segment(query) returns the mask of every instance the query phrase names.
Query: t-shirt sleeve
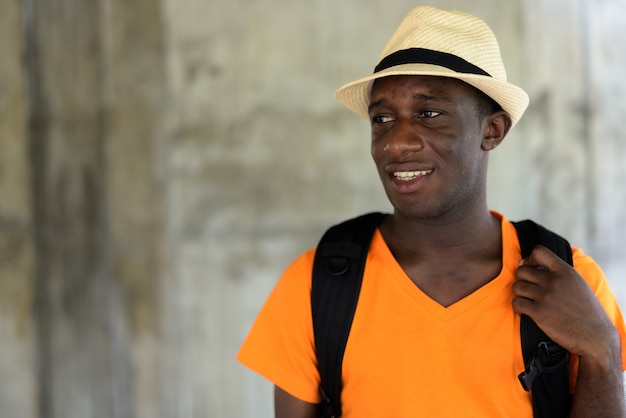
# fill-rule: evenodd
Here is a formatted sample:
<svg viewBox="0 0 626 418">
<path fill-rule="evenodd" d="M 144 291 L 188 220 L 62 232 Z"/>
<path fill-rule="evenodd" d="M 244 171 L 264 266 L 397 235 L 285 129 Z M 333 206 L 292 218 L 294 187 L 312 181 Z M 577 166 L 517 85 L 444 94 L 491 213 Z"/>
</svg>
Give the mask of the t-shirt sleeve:
<svg viewBox="0 0 626 418">
<path fill-rule="evenodd" d="M 319 382 L 315 353 L 310 300 L 311 278 L 314 250 L 310 250 L 294 261 L 284 272 L 259 313 L 237 356 L 239 362 L 266 378 L 292 395 L 306 402 L 316 403 L 320 401 L 318 392 Z"/>
<path fill-rule="evenodd" d="M 622 353 L 622 369 L 626 371 L 626 327 L 622 312 L 602 270 L 596 262 L 589 256 L 583 253 L 583 251 L 577 248 L 573 248 L 574 267 L 588 283 L 604 308 L 607 314 L 614 324 L 620 337 Z"/>
</svg>

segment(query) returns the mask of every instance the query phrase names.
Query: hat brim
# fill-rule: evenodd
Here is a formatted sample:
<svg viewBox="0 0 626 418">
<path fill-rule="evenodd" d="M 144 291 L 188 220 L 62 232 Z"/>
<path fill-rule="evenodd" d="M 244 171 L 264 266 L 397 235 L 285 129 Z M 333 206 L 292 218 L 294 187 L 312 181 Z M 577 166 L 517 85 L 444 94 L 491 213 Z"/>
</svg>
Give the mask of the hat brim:
<svg viewBox="0 0 626 418">
<path fill-rule="evenodd" d="M 343 85 L 335 93 L 337 100 L 356 114 L 369 120 L 368 109 L 370 101 L 371 86 L 374 80 L 384 77 L 399 75 L 420 75 L 456 78 L 469 84 L 481 91 L 493 99 L 510 115 L 512 122 L 512 127 L 516 125 L 530 102 L 528 96 L 524 90 L 517 86 L 506 81 L 496 79 L 492 77 L 474 74 L 459 73 L 444 67 L 428 64 L 405 64 L 392 67 Z"/>
</svg>

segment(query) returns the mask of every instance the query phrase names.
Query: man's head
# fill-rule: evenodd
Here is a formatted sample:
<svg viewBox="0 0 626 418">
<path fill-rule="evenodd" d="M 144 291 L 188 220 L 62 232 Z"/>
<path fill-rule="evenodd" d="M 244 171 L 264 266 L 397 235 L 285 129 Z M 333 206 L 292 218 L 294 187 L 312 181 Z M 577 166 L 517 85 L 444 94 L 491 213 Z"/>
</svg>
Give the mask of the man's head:
<svg viewBox="0 0 626 418">
<path fill-rule="evenodd" d="M 384 77 L 376 80 L 373 85 L 368 113 L 372 132 L 371 152 L 385 191 L 396 212 L 412 218 L 432 219 L 451 214 L 463 214 L 482 207 L 486 198 L 486 177 L 489 152 L 499 145 L 511 126 L 511 118 L 486 96 L 472 86 L 455 78 L 410 75 Z"/>
<path fill-rule="evenodd" d="M 337 100 L 361 117 L 368 118 L 368 109 L 373 82 L 384 77 L 399 75 L 424 75 L 455 78 L 468 84 L 483 93 L 510 115 L 513 127 L 520 119 L 528 104 L 528 95 L 520 88 L 507 82 L 505 70 L 496 38 L 485 22 L 474 16 L 455 11 L 445 11 L 427 6 L 418 6 L 409 12 L 383 50 L 373 74 L 342 86 L 336 93 Z"/>
</svg>

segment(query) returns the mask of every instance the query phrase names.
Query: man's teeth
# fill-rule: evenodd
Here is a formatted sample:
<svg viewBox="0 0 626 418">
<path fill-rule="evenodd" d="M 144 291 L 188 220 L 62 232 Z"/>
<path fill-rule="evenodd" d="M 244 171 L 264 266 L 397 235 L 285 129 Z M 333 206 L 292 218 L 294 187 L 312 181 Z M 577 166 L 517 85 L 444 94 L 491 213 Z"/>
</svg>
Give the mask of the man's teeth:
<svg viewBox="0 0 626 418">
<path fill-rule="evenodd" d="M 394 177 L 395 177 L 400 180 L 407 181 L 412 180 L 418 177 L 423 176 L 430 174 L 433 170 L 424 170 L 422 171 L 409 171 L 395 172 L 393 173 Z"/>
</svg>

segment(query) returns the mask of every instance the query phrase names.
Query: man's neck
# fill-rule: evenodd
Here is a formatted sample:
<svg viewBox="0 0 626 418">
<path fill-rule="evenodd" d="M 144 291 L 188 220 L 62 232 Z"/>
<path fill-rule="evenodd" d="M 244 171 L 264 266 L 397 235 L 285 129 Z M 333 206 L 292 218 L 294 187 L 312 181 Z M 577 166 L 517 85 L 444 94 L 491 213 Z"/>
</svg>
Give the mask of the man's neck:
<svg viewBox="0 0 626 418">
<path fill-rule="evenodd" d="M 500 241 L 500 221 L 486 209 L 454 218 L 424 219 L 413 219 L 394 212 L 380 228 L 387 243 L 397 251 L 419 254 L 426 256 L 455 256 L 460 257 L 483 253 L 488 248 L 493 248 L 493 241 Z"/>
<path fill-rule="evenodd" d="M 381 226 L 381 231 L 390 250 L 409 278 L 429 297 L 443 306 L 447 307 L 470 294 L 490 281 L 498 275 L 502 267 L 502 243 L 500 221 L 486 210 L 481 216 L 470 216 L 460 219 L 456 222 L 428 222 L 404 218 L 395 214 L 388 218 Z"/>
</svg>

